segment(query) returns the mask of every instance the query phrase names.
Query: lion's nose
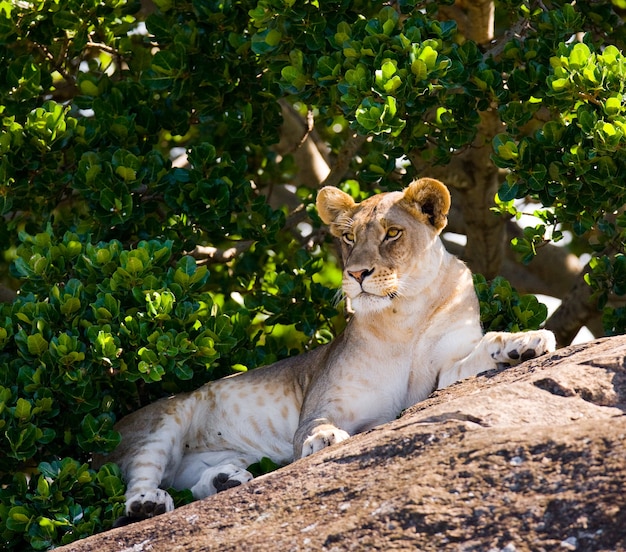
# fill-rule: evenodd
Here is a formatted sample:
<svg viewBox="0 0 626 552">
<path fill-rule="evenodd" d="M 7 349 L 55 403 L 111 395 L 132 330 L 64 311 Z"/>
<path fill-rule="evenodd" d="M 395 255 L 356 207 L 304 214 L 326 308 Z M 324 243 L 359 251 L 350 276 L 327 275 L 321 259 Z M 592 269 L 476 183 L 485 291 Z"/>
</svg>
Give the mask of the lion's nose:
<svg viewBox="0 0 626 552">
<path fill-rule="evenodd" d="M 362 284 L 366 277 L 370 276 L 374 271 L 374 269 L 361 269 L 363 270 L 352 271 L 348 271 L 348 274 L 353 278 L 360 284 Z"/>
</svg>

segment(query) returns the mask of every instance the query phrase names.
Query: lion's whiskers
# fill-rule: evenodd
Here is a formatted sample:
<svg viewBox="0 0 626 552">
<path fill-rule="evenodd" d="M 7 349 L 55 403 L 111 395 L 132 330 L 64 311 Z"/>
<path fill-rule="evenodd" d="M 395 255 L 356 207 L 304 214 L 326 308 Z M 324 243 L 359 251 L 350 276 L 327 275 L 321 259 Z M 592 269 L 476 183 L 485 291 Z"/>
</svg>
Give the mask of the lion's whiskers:
<svg viewBox="0 0 626 552">
<path fill-rule="evenodd" d="M 400 297 L 405 297 L 405 291 L 406 285 L 404 281 L 400 279 L 396 279 L 396 285 L 394 291 L 391 292 L 386 295 L 390 298 L 393 299 Z"/>
<path fill-rule="evenodd" d="M 345 298 L 346 296 L 344 290 L 343 292 L 343 288 L 339 288 L 336 292 L 333 298 L 332 303 L 333 307 L 337 307 Z"/>
</svg>

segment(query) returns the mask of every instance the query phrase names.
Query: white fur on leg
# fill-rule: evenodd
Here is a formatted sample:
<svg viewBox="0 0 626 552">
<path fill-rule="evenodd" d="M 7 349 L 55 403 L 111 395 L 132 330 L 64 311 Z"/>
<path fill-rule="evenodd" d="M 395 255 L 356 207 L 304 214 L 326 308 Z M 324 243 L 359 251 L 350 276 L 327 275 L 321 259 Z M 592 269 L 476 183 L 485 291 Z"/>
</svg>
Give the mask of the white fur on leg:
<svg viewBox="0 0 626 552">
<path fill-rule="evenodd" d="M 439 373 L 438 389 L 448 386 L 455 382 L 502 365 L 515 365 L 519 363 L 555 350 L 556 342 L 554 334 L 547 330 L 532 331 L 512 333 L 502 332 L 489 332 L 485 334 L 474 349 L 468 356 Z"/>
</svg>

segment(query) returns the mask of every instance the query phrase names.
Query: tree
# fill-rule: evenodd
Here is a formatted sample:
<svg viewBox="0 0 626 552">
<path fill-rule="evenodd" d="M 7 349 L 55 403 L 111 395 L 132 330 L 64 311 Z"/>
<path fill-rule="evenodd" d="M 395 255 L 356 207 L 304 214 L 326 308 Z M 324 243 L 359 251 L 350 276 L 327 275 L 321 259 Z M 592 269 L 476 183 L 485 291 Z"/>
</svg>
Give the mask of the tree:
<svg viewBox="0 0 626 552">
<path fill-rule="evenodd" d="M 449 229 L 468 238 L 464 248 L 449 244 L 476 272 L 485 328 L 530 328 L 543 323 L 545 310 L 532 295 L 519 296 L 499 274 L 505 274 L 521 293 L 546 293 L 564 299 L 561 308 L 547 322 L 564 345 L 601 310 L 606 333 L 622 332 L 626 315 L 620 303 L 626 284 L 626 261 L 623 253 L 626 144 L 624 29 L 620 3 L 521 1 L 458 3 L 402 0 L 398 2 L 261 0 L 248 1 L 54 2 L 48 0 L 29 3 L 0 2 L 0 233 L 3 246 L 0 345 L 0 534 L 6 549 L 44 549 L 109 527 L 122 508 L 123 484 L 114 465 L 94 471 L 87 465 L 92 454 L 111 450 L 120 438 L 112 428 L 116 418 L 163 395 L 188 389 L 236 370 L 250 369 L 331 340 L 343 327 L 344 317 L 333 301 L 340 278 L 333 247 L 312 206 L 321 185 L 339 185 L 359 200 L 379 191 L 400 189 L 417 176 L 436 176 L 452 187 L 454 206 Z M 536 225 L 521 230 L 516 222 L 523 205 L 532 205 Z M 586 270 L 579 270 L 580 255 L 591 255 Z M 572 237 L 567 247 L 555 246 L 566 234 Z"/>
</svg>

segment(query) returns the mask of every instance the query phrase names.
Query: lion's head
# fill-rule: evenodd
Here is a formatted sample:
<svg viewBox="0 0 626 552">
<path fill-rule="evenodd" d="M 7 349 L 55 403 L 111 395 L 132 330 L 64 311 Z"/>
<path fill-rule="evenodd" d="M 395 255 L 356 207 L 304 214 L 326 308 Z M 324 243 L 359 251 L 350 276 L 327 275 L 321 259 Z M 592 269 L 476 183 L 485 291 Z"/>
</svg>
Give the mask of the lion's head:
<svg viewBox="0 0 626 552">
<path fill-rule="evenodd" d="M 330 228 L 332 234 L 341 240 L 343 264 L 343 291 L 351 299 L 352 305 L 357 313 L 379 311 L 393 304 L 396 299 L 419 293 L 435 276 L 440 264 L 441 249 L 432 247 L 438 235 L 445 226 L 450 205 L 450 195 L 446 187 L 438 180 L 423 178 L 414 182 L 403 191 L 378 194 L 358 204 L 348 195 L 334 187 L 322 187 L 317 197 L 317 206 L 320 217 Z"/>
</svg>

